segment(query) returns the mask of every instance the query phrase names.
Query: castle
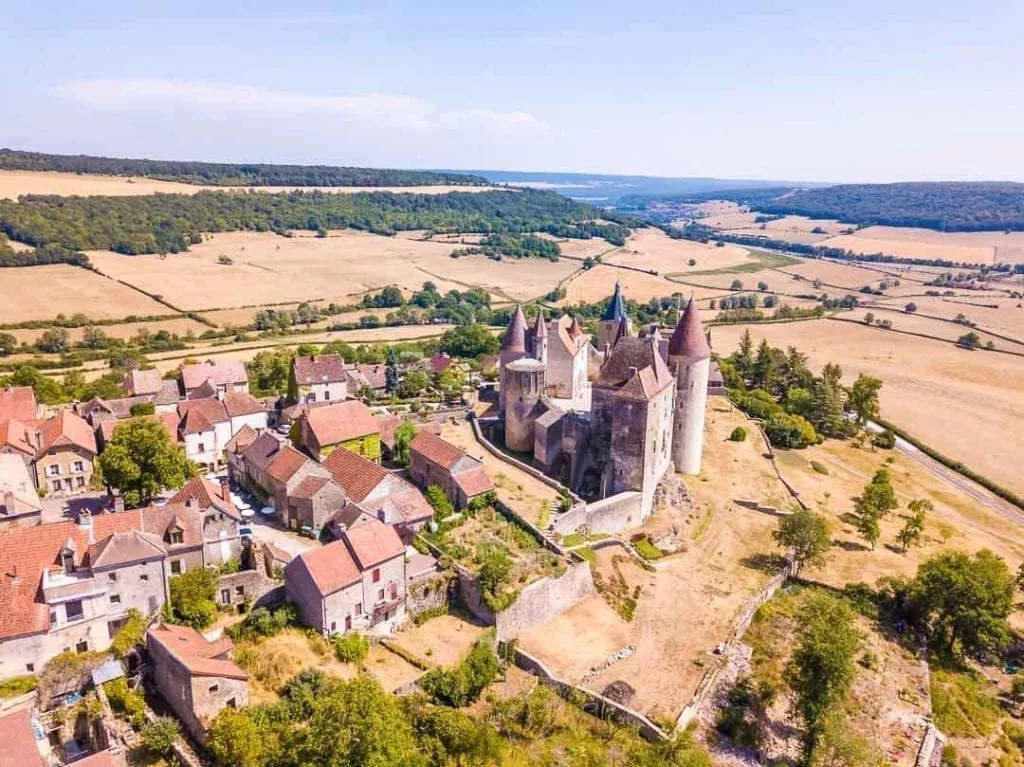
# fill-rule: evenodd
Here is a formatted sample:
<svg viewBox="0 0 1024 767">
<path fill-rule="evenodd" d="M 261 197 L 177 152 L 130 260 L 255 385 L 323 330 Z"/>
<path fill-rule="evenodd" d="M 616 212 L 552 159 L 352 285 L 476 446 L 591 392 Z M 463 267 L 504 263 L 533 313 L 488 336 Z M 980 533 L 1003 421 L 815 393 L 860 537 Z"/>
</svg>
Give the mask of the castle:
<svg viewBox="0 0 1024 767">
<path fill-rule="evenodd" d="M 634 336 L 619 283 L 599 323 L 595 347 L 576 321 L 565 316 L 546 324 L 541 310 L 531 328 L 518 306 L 501 343 L 500 364 L 499 416 L 508 450 L 531 454 L 535 465 L 587 499 L 606 498 L 629 490 L 641 493 L 641 515 L 646 519 L 653 507 L 655 489 L 664 476 L 673 472 L 698 475 L 701 465 L 704 418 L 712 363 L 710 346 L 692 299 L 680 317 L 670 338 L 664 338 L 655 325 Z"/>
</svg>

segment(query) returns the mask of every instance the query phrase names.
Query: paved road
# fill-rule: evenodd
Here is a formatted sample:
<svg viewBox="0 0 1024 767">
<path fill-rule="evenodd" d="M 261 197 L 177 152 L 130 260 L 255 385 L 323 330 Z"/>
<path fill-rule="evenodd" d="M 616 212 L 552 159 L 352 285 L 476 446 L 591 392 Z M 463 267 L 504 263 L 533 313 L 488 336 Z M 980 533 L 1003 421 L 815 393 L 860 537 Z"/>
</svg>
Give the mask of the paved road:
<svg viewBox="0 0 1024 767">
<path fill-rule="evenodd" d="M 894 448 L 917 463 L 937 477 L 956 487 L 974 500 L 1013 522 L 1024 525 L 1024 512 L 993 494 L 971 480 L 936 461 L 902 438 L 897 436 Z M 885 430 L 878 424 L 869 421 L 865 428 L 874 433 L 880 433 Z"/>
<path fill-rule="evenodd" d="M 257 542 L 268 542 L 293 556 L 297 556 L 321 544 L 309 538 L 300 536 L 295 533 L 287 531 L 277 523 L 257 513 L 256 515 L 244 522 L 253 530 L 253 536 Z"/>
</svg>

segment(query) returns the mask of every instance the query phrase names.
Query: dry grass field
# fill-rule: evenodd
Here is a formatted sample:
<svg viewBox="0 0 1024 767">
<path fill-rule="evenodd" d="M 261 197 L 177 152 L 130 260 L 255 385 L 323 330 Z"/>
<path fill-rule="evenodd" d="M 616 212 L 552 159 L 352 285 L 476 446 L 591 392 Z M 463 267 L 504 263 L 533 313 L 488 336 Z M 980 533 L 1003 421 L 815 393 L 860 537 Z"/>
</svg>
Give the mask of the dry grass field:
<svg viewBox="0 0 1024 767">
<path fill-rule="evenodd" d="M 1024 232 L 1006 232 L 998 231 L 945 233 L 927 229 L 879 226 L 863 228 L 852 235 L 835 237 L 823 242 L 825 246 L 840 247 L 859 253 L 883 253 L 906 258 L 943 259 L 958 262 L 989 264 L 1000 262 L 1016 263 L 1024 261 Z"/>
<path fill-rule="evenodd" d="M 194 194 L 202 190 L 225 191 L 240 189 L 278 193 L 295 191 L 295 187 L 225 187 L 197 185 L 139 177 L 108 176 L 93 174 L 0 170 L 0 198 L 16 199 L 22 195 L 34 194 L 91 196 L 95 195 L 114 196 L 137 196 L 158 193 Z M 302 191 L 320 191 L 341 193 L 380 192 L 439 194 L 455 191 L 471 192 L 484 191 L 491 187 L 478 186 L 438 186 L 412 187 L 301 187 Z"/>
<path fill-rule="evenodd" d="M 188 318 L 176 318 L 167 320 L 98 326 L 108 337 L 126 339 L 134 337 L 143 328 L 151 333 L 165 331 L 184 337 L 190 330 L 197 336 L 210 329 L 208 326 Z M 7 331 L 20 342 L 32 343 L 42 335 L 45 329 L 20 329 Z M 78 342 L 82 340 L 85 328 L 69 328 L 68 332 L 72 342 Z"/>
<path fill-rule="evenodd" d="M 688 270 L 719 269 L 749 263 L 753 261 L 745 248 L 733 245 L 718 247 L 693 241 L 672 239 L 659 229 L 648 228 L 638 230 L 628 238 L 625 246 L 604 257 L 605 263 L 627 266 L 645 270 L 654 270 L 660 275 L 684 272 Z M 693 267 L 688 264 L 691 259 L 697 261 Z"/>
<path fill-rule="evenodd" d="M 322 238 L 296 236 L 288 239 L 271 233 L 225 233 L 213 235 L 186 253 L 165 256 L 151 255 L 130 257 L 103 251 L 88 254 L 99 270 L 159 295 L 177 306 L 191 310 L 214 309 L 315 300 L 333 300 L 341 304 L 364 292 L 393 284 L 408 290 L 419 289 L 424 281 L 434 281 L 441 290 L 479 286 L 497 295 L 522 300 L 542 295 L 578 268 L 577 262 L 531 259 L 494 261 L 478 255 L 451 260 L 452 244 L 382 236 L 347 230 Z M 228 266 L 217 263 L 219 255 L 226 255 L 235 261 Z"/>
<path fill-rule="evenodd" d="M 618 269 L 605 265 L 598 265 L 588 270 L 579 272 L 564 284 L 567 294 L 561 305 L 573 305 L 582 301 L 589 303 L 606 299 L 612 295 L 616 280 L 620 281 L 626 298 L 637 301 L 646 301 L 652 298 L 659 298 L 677 293 L 689 296 L 691 292 L 699 299 L 721 295 L 729 291 L 703 288 L 694 288 L 666 278 L 625 269 Z"/>
<path fill-rule="evenodd" d="M 818 259 L 807 259 L 801 265 L 784 267 L 780 270 L 786 273 L 794 275 L 800 275 L 809 283 L 816 279 L 820 279 L 825 287 L 834 286 L 848 290 L 855 291 L 866 285 L 877 286 L 882 280 L 886 279 L 886 274 L 878 270 L 824 260 Z"/>
<path fill-rule="evenodd" d="M 881 306 L 902 309 L 911 301 L 917 306 L 918 313 L 953 319 L 959 314 L 963 314 L 971 321 L 977 324 L 976 330 L 989 330 L 1024 341 L 1024 306 L 1020 300 L 994 296 L 972 296 L 968 295 L 950 300 L 936 297 L 890 298 L 879 299 L 875 303 Z"/>
<path fill-rule="evenodd" d="M 959 349 L 948 343 L 887 332 L 851 323 L 821 320 L 761 326 L 722 326 L 714 329 L 715 349 L 722 354 L 730 354 L 744 331 L 749 328 L 756 343 L 765 338 L 775 347 L 795 346 L 808 355 L 812 367 L 818 371 L 827 361 L 840 364 L 849 383 L 861 372 L 881 378 L 885 384 L 880 395 L 882 415 L 949 457 L 961 460 L 974 470 L 1020 493 L 1024 491 L 1024 475 L 1020 474 L 1019 434 L 1024 425 L 1024 359 L 1007 355 Z"/>
<path fill-rule="evenodd" d="M 979 335 L 982 344 L 991 341 L 997 348 L 1018 353 L 1024 353 L 1024 337 L 1019 344 L 990 335 L 982 326 L 971 328 L 962 325 L 926 317 L 919 314 L 908 314 L 904 312 L 882 311 L 874 305 L 856 309 L 842 315 L 844 319 L 862 320 L 867 313 L 872 313 L 875 320 L 890 321 L 894 330 L 923 334 L 951 341 L 955 341 L 965 334 L 973 331 Z M 880 328 L 878 332 L 888 332 Z"/>
<path fill-rule="evenodd" d="M 151 316 L 164 315 L 172 313 L 167 307 L 128 287 L 84 269 L 64 264 L 6 268 L 2 270 L 3 299 L 0 303 L 0 324 L 52 319 L 58 312 L 68 316 L 80 312 L 94 319 L 116 319 L 130 315 Z"/>
</svg>

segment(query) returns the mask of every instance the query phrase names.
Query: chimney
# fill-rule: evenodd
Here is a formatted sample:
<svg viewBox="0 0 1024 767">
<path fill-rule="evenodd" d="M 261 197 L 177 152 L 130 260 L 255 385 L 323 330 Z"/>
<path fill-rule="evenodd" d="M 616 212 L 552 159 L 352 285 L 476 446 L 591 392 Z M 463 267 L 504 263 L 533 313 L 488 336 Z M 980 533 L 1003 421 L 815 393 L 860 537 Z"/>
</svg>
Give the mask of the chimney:
<svg viewBox="0 0 1024 767">
<path fill-rule="evenodd" d="M 196 499 L 193 497 L 189 497 L 186 501 L 185 505 L 188 510 L 192 511 L 196 510 L 197 506 Z"/>
<path fill-rule="evenodd" d="M 113 511 L 116 513 L 125 511 L 125 504 L 123 496 L 119 493 L 113 496 Z"/>
<path fill-rule="evenodd" d="M 87 531 L 89 543 L 91 544 L 95 542 L 94 537 L 93 523 L 91 513 L 87 508 L 83 508 L 78 515 L 77 521 L 78 525 Z"/>
<path fill-rule="evenodd" d="M 9 490 L 3 494 L 2 498 L 3 502 L 2 504 L 5 508 L 7 514 L 13 515 L 15 511 L 15 496 L 13 490 Z"/>
<path fill-rule="evenodd" d="M 228 476 L 220 477 L 220 487 L 223 501 L 228 501 L 230 497 L 230 486 Z"/>
<path fill-rule="evenodd" d="M 18 571 L 17 564 L 14 564 L 11 569 L 10 573 L 8 575 L 11 585 L 20 585 L 20 577 Z"/>
</svg>

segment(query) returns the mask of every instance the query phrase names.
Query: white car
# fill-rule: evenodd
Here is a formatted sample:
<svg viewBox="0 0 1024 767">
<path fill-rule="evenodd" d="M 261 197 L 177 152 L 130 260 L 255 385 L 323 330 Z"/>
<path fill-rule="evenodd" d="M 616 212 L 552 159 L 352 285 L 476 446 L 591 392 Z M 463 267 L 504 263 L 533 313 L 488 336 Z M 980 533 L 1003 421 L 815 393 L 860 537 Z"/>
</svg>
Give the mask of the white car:
<svg viewBox="0 0 1024 767">
<path fill-rule="evenodd" d="M 271 517 L 275 515 L 276 511 L 274 507 L 269 505 L 263 507 L 258 510 L 260 514 L 267 517 Z"/>
<path fill-rule="evenodd" d="M 256 513 L 250 508 L 240 509 L 240 514 L 244 519 L 248 519 L 253 517 Z"/>
</svg>

